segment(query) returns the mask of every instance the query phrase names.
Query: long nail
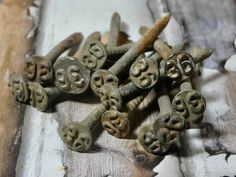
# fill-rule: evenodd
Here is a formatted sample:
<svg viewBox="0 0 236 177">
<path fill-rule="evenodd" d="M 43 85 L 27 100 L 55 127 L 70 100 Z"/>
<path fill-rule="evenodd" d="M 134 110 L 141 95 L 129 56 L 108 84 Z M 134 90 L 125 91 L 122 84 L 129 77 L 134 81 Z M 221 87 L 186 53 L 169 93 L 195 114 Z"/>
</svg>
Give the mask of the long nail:
<svg viewBox="0 0 236 177">
<path fill-rule="evenodd" d="M 83 121 L 79 122 L 72 122 L 68 124 L 62 129 L 60 134 L 61 138 L 68 148 L 74 151 L 81 152 L 85 152 L 89 150 L 93 144 L 94 139 L 93 138 L 92 134 L 94 129 L 99 122 L 100 118 L 102 115 L 106 110 L 107 109 L 103 106 L 105 105 L 100 104 L 97 108 L 92 111 Z"/>
<path fill-rule="evenodd" d="M 206 108 L 206 102 L 203 96 L 197 91 L 192 89 L 192 86 L 190 81 L 189 80 L 187 81 L 182 83 L 180 87 L 181 91 L 174 97 L 172 101 L 172 105 L 174 110 L 179 113 L 184 117 L 186 121 L 188 126 L 186 127 L 191 128 L 197 128 L 200 122 L 202 121 L 204 112 Z"/>
<path fill-rule="evenodd" d="M 110 80 L 114 81 L 113 82 L 113 85 L 117 85 L 118 87 L 119 76 L 124 75 L 125 71 L 129 70 L 129 68 L 139 55 L 140 55 L 152 44 L 168 23 L 169 19 L 170 19 L 170 15 L 166 15 L 161 19 L 157 21 L 156 22 L 141 38 L 137 43 L 135 43 L 114 65 L 107 70 L 97 70 L 97 71 L 93 73 L 90 84 L 93 91 L 97 96 L 99 93 L 100 88 L 105 84 L 109 82 L 111 83 Z M 109 76 L 111 79 L 109 80 L 105 79 Z"/>
<path fill-rule="evenodd" d="M 76 45 L 81 42 L 83 37 L 81 33 L 74 33 L 65 39 L 53 48 L 48 54 L 44 56 L 34 55 L 26 62 L 25 70 L 26 72 L 26 76 L 29 80 L 38 82 L 43 85 L 51 84 L 54 80 L 54 75 L 53 64 L 62 53 L 73 46 Z"/>
<path fill-rule="evenodd" d="M 184 130 L 185 128 L 185 122 L 184 117 L 180 114 L 173 111 L 170 99 L 163 83 L 162 84 L 157 91 L 158 97 L 158 103 L 160 111 L 156 122 L 152 125 L 147 125 L 141 128 L 139 132 L 138 137 L 139 141 L 148 152 L 155 154 L 163 154 L 167 152 L 171 146 L 177 143 L 179 139 L 180 135 L 180 131 Z"/>
<path fill-rule="evenodd" d="M 182 51 L 178 52 L 174 52 L 167 44 L 159 39 L 157 39 L 154 44 L 154 48 L 160 55 L 165 61 L 164 68 L 166 76 L 177 82 L 182 82 L 188 79 L 192 76 L 194 75 L 196 68 L 195 68 L 197 63 L 205 59 L 211 55 L 213 51 L 212 49 L 199 50 L 194 54 L 195 56 L 194 57 L 188 53 Z"/>
<path fill-rule="evenodd" d="M 136 93 L 140 92 L 142 90 L 137 87 L 131 82 L 129 82 L 129 83 L 119 88 L 117 88 L 113 85 L 111 84 L 107 84 L 103 85 L 101 89 L 100 90 L 100 98 L 102 103 L 109 109 L 116 109 L 120 110 L 122 108 L 123 104 L 123 99 L 126 98 L 130 97 Z"/>
<path fill-rule="evenodd" d="M 128 136 L 130 132 L 131 128 L 132 121 L 132 117 L 134 112 L 142 101 L 143 101 L 146 96 L 148 92 L 145 92 L 145 93 L 129 101 L 126 105 L 123 111 L 121 113 L 119 110 L 115 109 L 109 110 L 105 112 L 102 116 L 101 120 L 103 128 L 110 134 L 118 138 L 124 138 Z"/>
<path fill-rule="evenodd" d="M 109 36 L 109 38 L 107 46 L 109 47 L 113 47 L 117 46 L 118 42 L 119 35 L 120 31 L 120 16 L 116 11 L 112 16 L 110 27 Z"/>
</svg>

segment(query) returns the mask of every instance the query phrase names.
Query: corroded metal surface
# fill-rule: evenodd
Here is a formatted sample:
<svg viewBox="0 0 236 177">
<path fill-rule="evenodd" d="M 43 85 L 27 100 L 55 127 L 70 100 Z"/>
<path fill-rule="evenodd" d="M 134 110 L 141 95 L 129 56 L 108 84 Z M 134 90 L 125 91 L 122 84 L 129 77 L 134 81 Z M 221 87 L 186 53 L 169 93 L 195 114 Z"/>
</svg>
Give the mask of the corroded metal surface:
<svg viewBox="0 0 236 177">
<path fill-rule="evenodd" d="M 113 110 L 109 110 L 105 112 L 102 116 L 101 120 L 103 128 L 110 134 L 118 138 L 123 138 L 127 136 L 129 134 L 130 130 L 130 121 L 127 113 L 120 112 L 120 111 L 115 109 Z"/>
<path fill-rule="evenodd" d="M 84 47 L 83 51 L 79 59 L 80 62 L 86 67 L 93 72 L 103 67 L 104 66 L 106 61 L 108 61 L 108 57 L 110 57 L 123 54 L 129 50 L 133 44 L 126 44 L 121 46 L 115 47 L 106 47 L 104 44 L 97 40 L 89 40 L 84 44 L 83 48 Z"/>
<path fill-rule="evenodd" d="M 198 127 L 198 124 L 202 121 L 203 117 L 203 114 L 206 108 L 206 103 L 204 98 L 198 91 L 192 90 L 184 90 L 182 91 L 181 91 L 174 97 L 172 102 L 173 108 L 176 112 L 180 113 L 185 119 L 187 123 L 189 128 L 193 128 Z"/>
<path fill-rule="evenodd" d="M 154 130 L 154 127 L 149 125 L 142 128 L 143 129 L 139 132 L 138 137 L 141 143 L 145 149 L 147 151 L 154 154 L 163 154 L 167 152 L 173 144 L 175 144 L 179 141 L 180 135 L 180 134 L 178 131 L 170 130 L 166 128 L 159 128 L 156 130 Z"/>
<path fill-rule="evenodd" d="M 106 84 L 101 87 L 103 88 L 101 88 L 99 93 L 102 104 L 104 104 L 107 108 L 112 109 L 116 109 L 120 110 L 122 107 L 123 102 L 122 97 L 122 96 L 119 89 L 118 89 L 114 86 L 110 84 Z"/>
<path fill-rule="evenodd" d="M 58 59 L 55 63 L 53 67 L 55 71 L 55 85 L 62 91 L 66 93 L 76 94 L 80 94 L 85 92 L 88 88 L 89 87 L 90 75 L 90 71 L 86 68 L 74 58 L 72 57 L 65 57 Z"/>
<path fill-rule="evenodd" d="M 195 67 L 195 63 L 193 57 L 189 54 L 185 52 L 177 52 L 179 53 L 175 53 L 169 57 L 165 63 L 164 69 L 165 67 L 165 72 L 166 76 L 178 82 L 183 81 L 187 79 L 194 74 Z"/>
<path fill-rule="evenodd" d="M 169 14 L 159 19 L 161 20 L 157 20 L 155 24 L 144 34 L 138 42 L 133 45 L 132 46 L 117 62 L 108 69 L 111 73 L 112 74 L 114 75 L 113 78 L 117 77 L 119 78 L 122 74 L 123 76 L 125 72 L 129 70 L 129 68 L 138 56 L 142 54 L 149 46 L 150 45 L 154 42 L 157 37 L 162 31 L 165 28 L 169 21 L 170 17 L 170 15 Z M 93 82 L 91 82 L 91 87 L 94 88 L 92 87 L 96 88 Z M 103 80 L 101 77 L 99 80 Z M 99 72 L 99 71 L 100 70 L 96 71 Z M 96 74 L 96 73 L 97 72 L 93 73 Z"/>
<path fill-rule="evenodd" d="M 11 92 L 17 101 L 19 101 L 25 103 L 28 101 L 29 97 L 29 92 L 27 82 L 21 75 L 14 72 L 15 73 L 11 73 L 9 77 L 9 81 L 8 85 L 10 89 Z"/>
<path fill-rule="evenodd" d="M 119 79 L 114 74 L 108 70 L 99 69 L 99 70 L 96 71 L 96 72 L 92 74 L 90 82 L 90 86 L 93 91 L 95 94 L 95 95 L 99 96 L 100 90 L 102 86 L 106 84 L 110 84 L 117 88 L 118 86 Z"/>
<path fill-rule="evenodd" d="M 108 45 L 107 43 L 108 47 L 112 47 L 117 46 L 120 32 L 120 25 L 121 21 L 119 13 L 115 12 L 116 13 L 113 13 L 110 26 L 109 34 Z"/>
<path fill-rule="evenodd" d="M 127 138 L 132 128 L 133 118 L 133 114 L 139 105 L 144 99 L 146 96 L 148 92 L 146 92 L 142 94 L 131 100 L 124 106 L 123 107 L 122 111 L 120 111 L 116 109 L 109 110 L 105 112 L 102 116 L 101 120 L 103 128 L 110 134 L 118 138 Z"/>
<path fill-rule="evenodd" d="M 84 50 L 79 60 L 82 64 L 90 70 L 92 71 L 96 71 L 97 69 L 102 67 L 104 64 L 106 60 L 108 55 L 106 51 L 105 47 L 101 42 L 93 40 L 90 40 L 86 42 L 84 46 Z"/>
<path fill-rule="evenodd" d="M 29 82 L 30 98 L 29 102 L 31 106 L 36 107 L 38 110 L 43 111 L 47 110 L 49 104 L 49 100 L 50 98 L 48 96 L 47 92 L 39 83 L 35 82 Z"/>
<path fill-rule="evenodd" d="M 192 55 L 186 52 L 181 51 L 177 51 L 180 49 L 184 47 L 184 43 L 179 46 L 173 47 L 173 51 L 171 48 L 168 44 L 164 42 L 159 39 L 157 39 L 154 44 L 154 48 L 157 53 L 165 60 L 164 64 L 164 68 L 166 76 L 177 82 L 182 82 L 188 79 L 192 76 L 194 75 L 196 68 L 196 64 L 204 60 L 210 56 L 214 51 L 214 49 L 208 48 L 203 49 L 199 48 L 197 48 L 194 50 Z"/>
<path fill-rule="evenodd" d="M 26 76 L 29 80 L 38 82 L 41 84 L 46 85 L 52 83 L 54 80 L 54 74 L 53 65 L 57 58 L 65 51 L 73 46 L 78 44 L 81 43 L 83 37 L 81 33 L 75 33 L 69 36 L 52 49 L 46 56 L 33 55 L 26 63 L 25 68 L 25 74 Z"/>
<path fill-rule="evenodd" d="M 159 79 L 159 75 L 160 75 L 158 66 L 157 66 L 155 62 L 147 58 L 141 58 L 134 62 L 130 68 L 130 78 L 133 83 L 138 87 L 142 89 L 147 89 L 152 87 L 156 84 Z"/>
<path fill-rule="evenodd" d="M 74 151 L 81 152 L 87 151 L 91 146 L 93 141 L 92 138 L 91 132 L 90 131 L 87 127 L 82 124 L 76 122 L 72 122 L 68 124 L 62 129 L 61 137 L 64 142 L 67 146 L 68 148 Z"/>
<path fill-rule="evenodd" d="M 105 105 L 100 104 L 82 121 L 80 122 L 72 122 L 64 126 L 60 133 L 61 138 L 63 141 L 67 146 L 69 148 L 74 151 L 81 152 L 85 152 L 89 150 L 93 144 L 94 140 L 93 136 L 93 132 L 102 115 L 106 110 L 107 109 L 103 106 Z"/>
<path fill-rule="evenodd" d="M 29 101 L 30 105 L 36 108 L 40 111 L 44 111 L 43 112 L 52 107 L 51 103 L 52 103 L 53 100 L 61 94 L 61 93 L 58 88 L 55 87 L 51 88 L 45 88 L 40 84 L 36 82 L 29 82 L 28 85 L 29 85 L 28 87 L 30 91 Z"/>
<path fill-rule="evenodd" d="M 155 154 L 163 154 L 167 152 L 170 148 L 172 146 L 176 145 L 179 139 L 181 132 L 186 128 L 185 121 L 184 117 L 179 113 L 174 111 L 172 108 L 171 102 L 167 92 L 166 87 L 162 81 L 162 85 L 157 89 L 158 97 L 158 104 L 160 111 L 155 123 L 150 125 L 147 125 L 141 128 L 138 135 L 139 141 L 148 152 Z"/>
</svg>

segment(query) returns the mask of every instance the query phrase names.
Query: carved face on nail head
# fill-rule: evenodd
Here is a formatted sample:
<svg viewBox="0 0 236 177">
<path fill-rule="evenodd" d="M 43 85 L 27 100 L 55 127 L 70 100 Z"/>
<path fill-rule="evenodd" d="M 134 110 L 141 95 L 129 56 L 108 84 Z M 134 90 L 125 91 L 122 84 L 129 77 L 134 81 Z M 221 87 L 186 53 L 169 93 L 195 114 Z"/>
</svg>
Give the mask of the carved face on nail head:
<svg viewBox="0 0 236 177">
<path fill-rule="evenodd" d="M 141 58 L 143 59 L 138 59 L 137 61 L 133 63 L 130 69 L 130 78 L 133 83 L 138 87 L 142 89 L 145 89 L 150 88 L 155 85 L 159 78 L 159 70 L 155 63 L 152 61 L 146 58 Z"/>
<path fill-rule="evenodd" d="M 185 127 L 185 120 L 184 118 L 180 113 L 176 112 L 170 112 L 172 113 L 163 114 L 158 117 L 158 119 L 160 123 L 161 126 L 172 130 L 183 130 Z"/>
<path fill-rule="evenodd" d="M 206 106 L 206 103 L 204 97 L 198 92 L 194 90 L 190 90 L 186 91 L 180 91 L 174 98 L 172 102 L 173 109 L 184 117 L 188 124 L 188 127 L 191 128 L 197 127 L 203 118 L 203 114 L 205 110 Z"/>
<path fill-rule="evenodd" d="M 52 82 L 53 80 L 54 74 L 52 64 L 49 60 L 46 59 L 42 56 L 38 56 L 34 55 L 36 56 L 32 56 L 29 61 L 26 62 L 25 71 L 26 72 L 25 74 L 28 79 L 32 81 L 36 81 L 40 83 L 41 84 L 47 84 Z"/>
<path fill-rule="evenodd" d="M 183 81 L 189 78 L 194 74 L 195 64 L 192 56 L 189 54 L 185 52 L 179 52 L 170 56 L 165 63 L 165 67 L 164 65 L 166 76 L 178 82 Z"/>
<path fill-rule="evenodd" d="M 117 110 L 116 109 L 120 110 L 122 107 L 122 102 L 123 104 L 122 98 L 118 89 L 119 88 L 117 88 L 110 84 L 104 84 L 101 88 L 99 94 L 101 102 L 109 109 L 113 109 Z"/>
<path fill-rule="evenodd" d="M 101 87 L 105 84 L 109 84 L 117 88 L 118 87 L 118 83 L 119 81 L 117 77 L 118 76 L 116 76 L 108 70 L 100 69 L 96 71 L 92 74 L 90 84 L 91 88 L 96 95 L 99 96 Z"/>
<path fill-rule="evenodd" d="M 138 136 L 139 141 L 145 149 L 149 152 L 153 154 L 163 154 L 168 151 L 171 146 L 172 145 L 177 143 L 179 139 L 179 132 L 177 131 L 169 130 L 166 128 L 162 128 L 155 130 L 153 126 L 149 125 L 147 126 L 145 126 L 140 129 Z"/>
<path fill-rule="evenodd" d="M 73 94 L 78 94 L 82 93 L 86 91 L 89 85 L 90 71 L 86 68 L 74 58 L 72 57 L 64 57 L 59 59 L 58 59 L 53 66 L 55 71 L 55 85 L 62 91 Z"/>
<path fill-rule="evenodd" d="M 80 152 L 84 152 L 88 150 L 92 146 L 92 142 L 93 142 L 90 130 L 88 128 L 81 124 L 76 122 L 71 122 L 73 123 L 70 123 L 63 128 L 61 134 L 61 138 L 68 148 L 74 151 Z"/>
<path fill-rule="evenodd" d="M 31 106 L 35 107 L 39 110 L 42 111 L 46 111 L 49 105 L 49 100 L 48 95 L 45 89 L 45 88 L 42 87 L 39 83 L 35 82 L 29 82 L 29 87 L 30 93 L 29 102 Z"/>
<path fill-rule="evenodd" d="M 130 122 L 129 121 L 128 116 L 126 113 L 122 113 L 117 110 L 108 110 L 103 114 L 101 119 L 102 123 L 102 125 L 107 132 L 112 135 L 118 138 L 124 138 L 128 135 L 129 131 Z"/>
<path fill-rule="evenodd" d="M 28 101 L 29 97 L 29 91 L 27 85 L 27 83 L 21 75 L 16 73 L 11 73 L 9 77 L 9 81 L 8 85 L 11 92 L 16 99 L 16 100 L 24 103 Z"/>
<path fill-rule="evenodd" d="M 103 44 L 101 42 L 93 40 L 86 42 L 84 46 L 84 50 L 79 60 L 83 65 L 89 69 L 89 70 L 94 71 L 100 68 L 104 65 L 105 62 L 107 57 L 107 53 L 105 48 Z"/>
</svg>

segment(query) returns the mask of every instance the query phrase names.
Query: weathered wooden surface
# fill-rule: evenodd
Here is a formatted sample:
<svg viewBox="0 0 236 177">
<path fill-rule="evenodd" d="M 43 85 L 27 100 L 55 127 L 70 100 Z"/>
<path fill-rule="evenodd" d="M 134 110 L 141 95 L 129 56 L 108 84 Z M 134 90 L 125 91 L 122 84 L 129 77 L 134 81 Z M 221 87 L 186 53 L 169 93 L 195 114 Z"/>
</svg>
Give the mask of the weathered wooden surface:
<svg viewBox="0 0 236 177">
<path fill-rule="evenodd" d="M 0 37 L 1 41 L 0 46 L 0 81 L 1 89 L 0 96 L 1 100 L 0 107 L 0 136 L 1 134 L 0 143 L 0 177 L 14 177 L 17 158 L 19 153 L 19 149 L 21 141 L 21 132 L 23 121 L 25 106 L 18 103 L 13 99 L 11 94 L 8 88 L 8 79 L 10 72 L 14 71 L 18 72 L 22 72 L 25 54 L 28 52 L 31 46 L 31 39 L 26 37 L 31 30 L 33 26 L 33 22 L 28 13 L 28 9 L 32 4 L 32 0 L 24 0 L 20 1 L 14 0 L 4 0 L 0 2 Z"/>
<path fill-rule="evenodd" d="M 170 11 L 171 13 L 182 27 L 186 34 L 186 37 L 190 44 L 216 48 L 216 52 L 203 65 L 209 68 L 217 68 L 218 70 L 204 68 L 202 72 L 202 77 L 197 80 L 196 86 L 206 98 L 207 102 L 207 108 L 201 130 L 188 130 L 183 138 L 182 144 L 183 148 L 178 156 L 170 156 L 166 157 L 167 163 L 156 167 L 155 170 L 160 176 L 233 176 L 236 174 L 236 170 L 234 167 L 236 157 L 231 155 L 235 153 L 235 140 L 233 140 L 236 133 L 235 126 L 236 128 L 235 99 L 235 72 L 227 73 L 223 73 L 225 60 L 235 53 L 235 47 L 233 44 L 235 36 L 236 27 L 235 23 L 236 11 L 235 12 L 236 5 L 235 1 L 214 1 L 173 1 L 151 0 L 149 6 L 153 14 L 153 18 L 157 18 L 162 12 Z M 164 34 L 166 39 L 171 41 L 173 36 L 167 32 Z M 173 168 L 172 174 L 168 173 L 169 166 L 178 168 Z M 236 62 L 231 60 L 232 64 Z M 231 71 L 233 70 L 231 66 Z"/>
<path fill-rule="evenodd" d="M 98 137 L 94 147 L 89 153 L 78 153 L 72 152 L 66 148 L 56 132 L 66 123 L 72 120 L 83 120 L 90 110 L 97 106 L 98 100 L 92 98 L 91 94 L 79 96 L 70 101 L 59 103 L 51 113 L 42 113 L 31 107 L 27 106 L 24 117 L 24 123 L 21 148 L 16 171 L 18 177 L 43 177 L 47 176 L 54 177 L 66 176 L 70 177 L 79 176 L 121 176 L 125 177 L 136 176 L 143 176 L 148 177 L 154 175 L 153 170 L 160 176 L 166 177 L 201 176 L 236 176 L 236 158 L 235 154 L 236 114 L 235 109 L 236 77 L 234 72 L 226 73 L 221 72 L 215 68 L 223 69 L 222 63 L 236 52 L 233 43 L 236 36 L 235 24 L 236 12 L 236 3 L 232 0 L 225 1 L 215 0 L 211 1 L 197 0 L 186 1 L 142 0 L 130 1 L 110 0 L 91 1 L 73 0 L 69 1 L 57 0 L 43 2 L 43 8 L 36 46 L 36 53 L 44 54 L 58 42 L 71 33 L 79 30 L 86 36 L 95 30 L 103 32 L 107 31 L 112 13 L 116 11 L 120 13 L 122 22 L 122 30 L 130 34 L 132 40 L 137 40 L 139 36 L 138 31 L 139 26 L 144 25 L 150 26 L 154 20 L 162 16 L 165 12 L 170 11 L 174 17 L 168 27 L 161 36 L 173 45 L 185 38 L 191 43 L 203 46 L 216 48 L 216 52 L 205 65 L 202 74 L 203 78 L 199 79 L 196 85 L 206 98 L 208 104 L 206 112 L 202 129 L 188 130 L 183 139 L 181 152 L 163 157 L 156 157 L 144 152 L 136 140 L 119 140 L 98 129 L 97 133 Z M 142 111 L 143 115 L 136 119 L 148 116 L 148 123 L 157 115 L 154 100 L 152 104 L 153 110 Z M 13 120 L 20 121 L 18 112 L 12 112 L 11 116 L 17 115 Z M 10 108 L 17 104 L 10 99 L 11 103 L 3 103 Z M 13 51 L 23 52 L 24 46 L 17 48 Z M 19 62 L 19 68 L 22 67 L 23 57 Z M 14 162 L 8 167 L 13 171 Z M 25 25 L 24 30 L 28 31 L 30 26 Z M 2 70 L 3 74 L 11 72 Z M 21 17 L 10 17 L 15 20 Z M 6 118 L 9 113 L 1 117 Z M 1 75 L 5 80 L 7 76 Z M 92 2 L 98 3 L 91 6 Z M 3 41 L 12 41 L 7 39 Z"/>
<path fill-rule="evenodd" d="M 225 1 L 217 0 L 208 1 L 202 0 L 197 0 L 187 1 L 181 0 L 179 1 L 167 1 L 167 5 L 172 14 L 177 18 L 179 22 L 183 24 L 188 36 L 190 43 L 199 45 L 207 47 L 211 47 L 216 49 L 214 53 L 209 60 L 206 61 L 204 66 L 212 68 L 216 68 L 223 69 L 221 64 L 233 54 L 235 53 L 235 49 L 233 44 L 236 34 L 236 4 L 235 0 L 229 0 Z"/>
</svg>

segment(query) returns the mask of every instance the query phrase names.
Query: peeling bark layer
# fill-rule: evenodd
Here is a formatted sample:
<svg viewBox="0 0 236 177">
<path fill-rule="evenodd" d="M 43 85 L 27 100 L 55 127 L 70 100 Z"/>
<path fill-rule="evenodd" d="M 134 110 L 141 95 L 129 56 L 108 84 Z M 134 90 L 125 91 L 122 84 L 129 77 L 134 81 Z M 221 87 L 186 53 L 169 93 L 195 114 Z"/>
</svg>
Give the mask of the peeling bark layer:
<svg viewBox="0 0 236 177">
<path fill-rule="evenodd" d="M 33 0 L 24 0 L 20 1 L 16 0 L 5 0 L 0 2 L 0 37 L 1 41 L 0 46 L 0 83 L 1 87 L 0 96 L 1 100 L 0 107 L 0 136 L 1 134 L 0 143 L 0 177 L 15 177 L 15 171 L 16 163 L 19 151 L 19 146 L 21 142 L 21 132 L 23 121 L 23 117 L 25 106 L 21 105 L 14 100 L 8 88 L 8 78 L 10 73 L 14 71 L 17 72 L 22 72 L 25 54 L 29 50 L 32 39 L 26 39 L 27 34 L 31 29 L 33 25 L 32 22 L 28 15 L 28 8 L 33 4 Z"/>
</svg>

